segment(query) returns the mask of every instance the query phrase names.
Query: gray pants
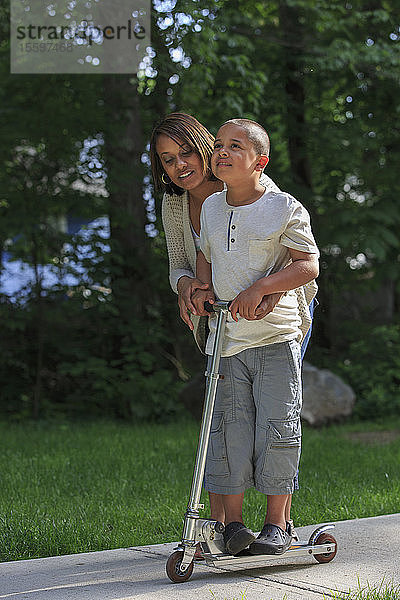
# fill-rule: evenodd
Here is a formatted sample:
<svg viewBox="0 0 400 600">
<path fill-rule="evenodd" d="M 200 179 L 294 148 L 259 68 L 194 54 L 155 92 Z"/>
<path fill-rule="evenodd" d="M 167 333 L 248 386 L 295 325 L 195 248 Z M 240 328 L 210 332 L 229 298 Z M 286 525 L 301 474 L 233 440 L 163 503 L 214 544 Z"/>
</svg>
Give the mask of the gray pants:
<svg viewBox="0 0 400 600">
<path fill-rule="evenodd" d="M 269 495 L 293 493 L 294 479 L 297 472 L 301 449 L 301 429 L 300 416 L 302 395 L 301 390 L 301 364 L 300 347 L 297 341 L 291 341 L 247 349 L 233 356 L 222 358 L 219 371 L 223 378 L 219 379 L 208 452 L 204 484 L 207 491 L 224 494 L 238 494 L 251 487 Z"/>
</svg>

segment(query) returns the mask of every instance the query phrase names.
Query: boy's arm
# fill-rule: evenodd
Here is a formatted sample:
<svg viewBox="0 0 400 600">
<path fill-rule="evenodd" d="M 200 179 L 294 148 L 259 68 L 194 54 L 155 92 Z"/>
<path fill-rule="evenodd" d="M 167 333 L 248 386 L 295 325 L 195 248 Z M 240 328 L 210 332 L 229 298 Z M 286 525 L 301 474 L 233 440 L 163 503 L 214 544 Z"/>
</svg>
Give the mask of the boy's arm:
<svg viewBox="0 0 400 600">
<path fill-rule="evenodd" d="M 211 286 L 212 279 L 211 270 L 211 264 L 206 259 L 204 254 L 201 250 L 197 252 L 196 267 L 196 274 L 197 278 L 201 280 L 203 283 L 207 283 Z"/>
<path fill-rule="evenodd" d="M 285 292 L 302 286 L 318 277 L 319 273 L 319 268 L 318 255 L 303 252 L 289 248 L 289 250 L 292 261 L 289 265 L 282 270 L 262 278 L 253 284 L 257 286 L 260 290 L 264 290 L 264 294 L 269 294 L 279 292 Z"/>
<path fill-rule="evenodd" d="M 233 318 L 238 321 L 237 313 L 244 318 L 248 320 L 254 320 L 256 317 L 256 310 L 262 299 L 266 295 L 280 292 L 282 293 L 302 286 L 316 278 L 319 274 L 318 255 L 302 252 L 289 248 L 289 250 L 292 261 L 289 265 L 282 270 L 260 279 L 248 288 L 239 294 L 233 301 L 230 308 Z"/>
<path fill-rule="evenodd" d="M 195 311 L 194 314 L 204 316 L 209 314 L 204 309 L 204 302 L 207 301 L 211 304 L 215 301 L 215 296 L 212 287 L 212 277 L 211 264 L 206 259 L 201 249 L 197 254 L 196 265 L 196 275 L 199 280 L 208 285 L 208 290 L 197 289 L 192 296 L 192 303 L 195 307 Z"/>
</svg>

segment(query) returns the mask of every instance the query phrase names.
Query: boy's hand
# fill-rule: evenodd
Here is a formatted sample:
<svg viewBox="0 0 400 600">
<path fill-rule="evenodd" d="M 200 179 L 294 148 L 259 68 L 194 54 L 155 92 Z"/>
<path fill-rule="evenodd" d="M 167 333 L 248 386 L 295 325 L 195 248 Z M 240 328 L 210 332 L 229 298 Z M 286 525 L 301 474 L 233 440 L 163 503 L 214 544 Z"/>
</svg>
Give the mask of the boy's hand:
<svg viewBox="0 0 400 600">
<path fill-rule="evenodd" d="M 259 289 L 256 281 L 254 284 L 245 290 L 238 294 L 231 304 L 229 309 L 233 318 L 237 323 L 238 320 L 237 313 L 247 320 L 257 320 L 256 310 L 263 298 L 263 294 Z"/>
<path fill-rule="evenodd" d="M 197 289 L 192 296 L 192 303 L 195 308 L 194 314 L 201 316 L 207 316 L 210 314 L 204 308 L 204 304 L 207 300 L 212 305 L 215 301 L 215 295 L 213 291 L 209 290 Z"/>
<path fill-rule="evenodd" d="M 279 292 L 263 296 L 262 300 L 258 307 L 256 308 L 255 313 L 255 320 L 259 320 L 263 318 L 273 310 L 283 295 L 283 292 Z"/>
</svg>

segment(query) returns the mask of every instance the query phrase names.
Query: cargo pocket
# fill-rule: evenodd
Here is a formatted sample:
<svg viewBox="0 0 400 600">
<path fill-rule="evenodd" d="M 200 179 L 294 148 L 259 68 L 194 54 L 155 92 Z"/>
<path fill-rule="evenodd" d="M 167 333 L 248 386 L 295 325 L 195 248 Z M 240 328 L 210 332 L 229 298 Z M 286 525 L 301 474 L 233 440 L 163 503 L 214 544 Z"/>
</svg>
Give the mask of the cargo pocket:
<svg viewBox="0 0 400 600">
<path fill-rule="evenodd" d="M 249 240 L 249 267 L 254 270 L 265 272 L 274 265 L 274 249 L 273 238 L 262 240 Z"/>
<path fill-rule="evenodd" d="M 222 413 L 216 413 L 213 418 L 213 422 L 211 427 L 208 453 L 206 467 L 207 477 L 217 477 L 228 476 L 230 475 L 229 466 L 227 458 L 224 422 L 223 415 Z"/>
<path fill-rule="evenodd" d="M 266 451 L 263 469 L 263 475 L 269 478 L 278 479 L 293 479 L 297 472 L 301 449 L 301 424 L 299 418 L 286 420 L 268 420 L 268 426 L 266 432 Z"/>
</svg>

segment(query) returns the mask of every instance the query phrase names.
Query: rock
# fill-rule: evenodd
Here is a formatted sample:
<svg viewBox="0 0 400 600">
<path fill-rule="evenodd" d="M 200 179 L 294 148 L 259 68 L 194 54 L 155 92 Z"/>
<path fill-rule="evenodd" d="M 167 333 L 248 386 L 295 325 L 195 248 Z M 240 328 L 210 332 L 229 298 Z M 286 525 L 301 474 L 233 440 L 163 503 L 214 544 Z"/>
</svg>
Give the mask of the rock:
<svg viewBox="0 0 400 600">
<path fill-rule="evenodd" d="M 313 426 L 317 426 L 342 419 L 351 415 L 355 400 L 355 395 L 351 387 L 345 383 L 340 377 L 325 369 L 319 369 L 304 361 L 303 366 L 303 406 L 301 415 L 304 421 Z M 192 416 L 197 420 L 201 419 L 204 398 L 205 382 L 204 373 L 198 373 L 184 387 L 179 395 L 182 403 Z"/>
<path fill-rule="evenodd" d="M 355 394 L 351 387 L 344 382 L 341 378 L 330 371 L 325 369 L 319 369 L 304 361 L 303 366 L 303 399 L 302 418 L 308 423 L 313 426 L 318 426 L 329 422 L 338 420 L 351 415 L 355 401 Z"/>
</svg>

